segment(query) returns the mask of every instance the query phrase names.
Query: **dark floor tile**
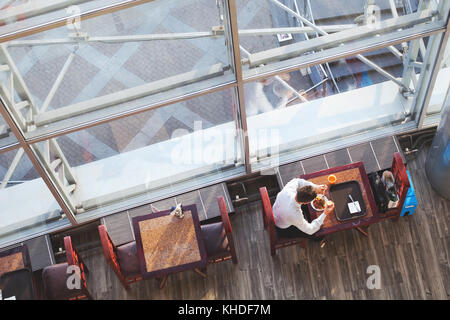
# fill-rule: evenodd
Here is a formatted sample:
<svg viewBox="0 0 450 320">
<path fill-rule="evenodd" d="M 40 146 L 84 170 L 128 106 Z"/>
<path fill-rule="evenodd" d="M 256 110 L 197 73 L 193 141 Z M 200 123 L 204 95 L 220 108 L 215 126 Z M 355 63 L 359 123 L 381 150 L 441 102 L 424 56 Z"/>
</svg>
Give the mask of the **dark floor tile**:
<svg viewBox="0 0 450 320">
<path fill-rule="evenodd" d="M 397 152 L 397 148 L 395 144 L 392 136 L 372 141 L 372 145 L 375 152 L 375 154 L 380 165 L 381 169 L 386 169 L 391 167 L 394 153 Z"/>
<path fill-rule="evenodd" d="M 365 143 L 359 145 L 353 146 L 348 148 L 353 162 L 363 161 L 367 173 L 368 173 L 380 170 L 379 169 L 377 164 L 377 160 L 375 158 L 374 153 L 369 143 Z"/>
<path fill-rule="evenodd" d="M 200 194 L 198 190 L 197 190 L 190 192 L 180 195 L 175 196 L 177 203 L 181 203 L 185 205 L 195 204 L 197 209 L 198 214 L 200 221 L 201 221 L 206 219 L 205 210 L 204 210 L 202 202 L 200 198 Z"/>
<path fill-rule="evenodd" d="M 349 157 L 347 149 L 341 149 L 336 151 L 325 154 L 326 159 L 330 168 L 345 165 L 351 163 L 350 157 Z"/>
<path fill-rule="evenodd" d="M 144 215 L 149 214 L 152 212 L 149 204 L 141 206 L 131 209 L 128 210 L 128 211 L 130 219 L 131 219 L 135 217 Z"/>
<path fill-rule="evenodd" d="M 208 219 L 220 216 L 220 213 L 217 201 L 217 197 L 222 196 L 225 198 L 227 208 L 230 213 L 234 209 L 231 209 L 231 203 L 225 194 L 224 187 L 227 188 L 222 184 L 215 185 L 200 189 L 200 193 L 206 212 L 206 216 Z"/>
<path fill-rule="evenodd" d="M 300 177 L 303 173 L 303 170 L 301 166 L 299 161 L 295 162 L 284 165 L 279 167 L 280 177 L 281 177 L 282 185 L 280 188 L 284 187 L 291 179 Z"/>
<path fill-rule="evenodd" d="M 154 209 L 159 211 L 163 211 L 171 209 L 171 207 L 176 206 L 176 202 L 174 197 L 170 197 L 172 198 L 169 198 L 155 202 L 151 204 Z"/>
<path fill-rule="evenodd" d="M 328 168 L 325 159 L 323 155 L 319 155 L 314 157 L 303 160 L 302 161 L 303 166 L 306 173 L 311 173 L 323 170 Z"/>
</svg>

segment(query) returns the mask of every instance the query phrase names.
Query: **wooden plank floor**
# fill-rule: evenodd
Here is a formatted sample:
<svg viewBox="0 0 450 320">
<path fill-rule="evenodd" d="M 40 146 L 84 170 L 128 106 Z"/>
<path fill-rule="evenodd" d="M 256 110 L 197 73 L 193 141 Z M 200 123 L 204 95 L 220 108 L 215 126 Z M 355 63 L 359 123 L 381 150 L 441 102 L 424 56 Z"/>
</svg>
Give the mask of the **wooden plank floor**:
<svg viewBox="0 0 450 320">
<path fill-rule="evenodd" d="M 231 217 L 239 264 L 234 266 L 230 261 L 207 267 L 208 278 L 204 279 L 193 272 L 185 272 L 170 276 L 165 287 L 161 291 L 155 279 L 132 284 L 129 292 L 124 290 L 114 273 L 106 263 L 100 247 L 83 252 L 82 256 L 91 270 L 88 285 L 95 299 L 450 299 L 450 276 L 449 253 L 450 202 L 440 197 L 434 192 L 426 178 L 424 167 L 426 153 L 424 149 L 416 159 L 408 164 L 415 188 L 419 206 L 412 216 L 400 218 L 399 222 L 385 221 L 369 227 L 369 239 L 352 230 L 328 236 L 327 246 L 321 249 L 317 243 L 309 242 L 306 251 L 299 246 L 278 250 L 275 258 L 270 257 L 268 237 L 263 228 L 260 203 L 244 208 L 236 208 L 236 214 Z M 366 271 L 369 265 L 378 265 L 381 272 L 381 289 L 370 290 L 366 286 L 368 275 Z"/>
</svg>

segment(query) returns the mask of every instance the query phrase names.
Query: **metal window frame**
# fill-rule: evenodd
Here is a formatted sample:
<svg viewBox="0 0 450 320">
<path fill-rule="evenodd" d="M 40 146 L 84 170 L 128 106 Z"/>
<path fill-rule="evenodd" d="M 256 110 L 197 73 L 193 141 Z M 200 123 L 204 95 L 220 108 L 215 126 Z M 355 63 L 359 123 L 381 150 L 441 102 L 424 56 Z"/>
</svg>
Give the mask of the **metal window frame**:
<svg viewBox="0 0 450 320">
<path fill-rule="evenodd" d="M 238 103 L 237 122 L 242 134 L 244 159 L 247 174 L 253 172 L 250 160 L 247 122 L 245 110 L 244 87 L 245 83 L 301 69 L 308 66 L 321 64 L 344 57 L 366 52 L 411 40 L 431 35 L 438 36 L 441 45 L 435 50 L 434 67 L 429 70 L 430 74 L 426 79 L 420 79 L 419 86 L 426 93 L 422 99 L 416 99 L 415 104 L 418 116 L 416 125 L 419 129 L 423 124 L 432 90 L 439 68 L 436 67 L 439 57 L 442 58 L 449 35 L 448 13 L 446 25 L 422 26 L 419 31 L 415 29 L 405 30 L 396 36 L 387 34 L 367 40 L 356 41 L 355 47 L 351 50 L 347 47 L 340 47 L 318 52 L 307 61 L 300 62 L 295 58 L 280 63 L 274 67 L 260 67 L 267 70 L 251 74 L 242 68 L 239 46 L 239 34 L 237 18 L 236 0 L 224 0 L 227 13 L 226 18 L 230 28 L 230 34 L 226 36 L 231 45 L 231 52 L 233 57 L 232 66 L 235 72 L 235 80 L 189 94 L 176 97 L 150 105 L 144 106 L 98 119 L 75 126 L 68 126 L 60 130 L 38 137 L 26 138 L 6 107 L 1 97 L 0 112 L 18 141 L 0 148 L 0 153 L 22 148 L 68 218 L 72 226 L 78 226 L 80 222 L 70 208 L 66 200 L 38 158 L 32 146 L 35 142 L 43 141 L 73 132 L 78 131 L 161 107 L 188 100 L 211 93 L 232 88 L 236 90 Z M 62 26 L 66 23 L 66 18 L 64 18 L 0 36 L 0 43 L 16 39 Z M 116 4 L 85 12 L 80 15 L 81 20 L 92 18 L 153 1 L 154 0 L 129 0 Z"/>
</svg>

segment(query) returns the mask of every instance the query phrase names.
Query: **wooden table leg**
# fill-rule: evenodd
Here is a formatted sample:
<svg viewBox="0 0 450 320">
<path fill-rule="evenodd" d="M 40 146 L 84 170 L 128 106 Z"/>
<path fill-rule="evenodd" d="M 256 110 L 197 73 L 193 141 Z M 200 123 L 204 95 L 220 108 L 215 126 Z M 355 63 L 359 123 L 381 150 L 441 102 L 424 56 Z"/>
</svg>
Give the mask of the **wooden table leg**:
<svg viewBox="0 0 450 320">
<path fill-rule="evenodd" d="M 208 277 L 207 276 L 205 273 L 196 268 L 194 268 L 194 271 L 198 274 L 204 278 Z M 204 269 L 205 271 L 207 270 L 205 269 Z"/>
<path fill-rule="evenodd" d="M 360 228 L 362 227 L 356 227 L 356 231 L 357 230 L 363 234 L 364 236 L 368 237 L 368 236 L 367 232 L 364 231 Z"/>
<path fill-rule="evenodd" d="M 159 288 L 161 289 L 165 286 L 168 276 L 169 275 L 164 275 L 160 283 Z"/>
</svg>

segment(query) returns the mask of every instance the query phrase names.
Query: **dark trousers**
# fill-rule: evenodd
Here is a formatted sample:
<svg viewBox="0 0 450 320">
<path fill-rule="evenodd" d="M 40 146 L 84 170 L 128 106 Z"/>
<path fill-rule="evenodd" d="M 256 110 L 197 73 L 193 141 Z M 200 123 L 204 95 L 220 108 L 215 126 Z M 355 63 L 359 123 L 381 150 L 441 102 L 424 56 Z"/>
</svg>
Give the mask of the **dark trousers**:
<svg viewBox="0 0 450 320">
<path fill-rule="evenodd" d="M 292 225 L 290 227 L 286 228 L 279 228 L 275 225 L 275 231 L 276 229 L 277 236 L 285 238 L 297 238 L 299 237 L 304 238 L 315 241 L 320 241 L 325 237 L 318 237 L 314 235 L 315 234 L 311 235 L 305 233 L 297 228 L 296 226 Z M 309 211 L 307 205 L 303 205 L 301 206 L 304 217 L 308 222 L 311 222 L 310 212 Z"/>
</svg>

